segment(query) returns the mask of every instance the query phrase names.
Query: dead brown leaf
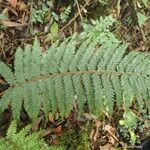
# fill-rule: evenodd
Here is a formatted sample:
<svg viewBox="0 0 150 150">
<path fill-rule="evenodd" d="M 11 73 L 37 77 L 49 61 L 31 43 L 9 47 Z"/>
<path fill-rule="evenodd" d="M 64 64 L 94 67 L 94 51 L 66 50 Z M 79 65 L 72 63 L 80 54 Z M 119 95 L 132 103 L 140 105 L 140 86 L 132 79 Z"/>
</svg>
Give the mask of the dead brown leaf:
<svg viewBox="0 0 150 150">
<path fill-rule="evenodd" d="M 96 119 L 95 122 L 97 128 L 99 128 L 102 124 L 100 120 Z"/>
<path fill-rule="evenodd" d="M 27 6 L 24 2 L 19 1 L 21 2 L 18 2 L 19 11 L 20 10 L 24 10 L 28 7 Z"/>
<path fill-rule="evenodd" d="M 55 132 L 53 133 L 60 134 L 62 131 L 62 126 L 60 125 L 58 126 L 53 130 Z"/>
<path fill-rule="evenodd" d="M 96 119 L 95 121 L 96 127 L 95 133 L 93 137 L 93 140 L 96 141 L 97 141 L 98 137 L 99 139 L 99 133 L 100 135 L 99 130 L 99 129 L 102 124 L 100 120 Z"/>
<path fill-rule="evenodd" d="M 110 133 L 115 133 L 115 129 L 110 125 L 106 125 L 105 127 L 105 131 L 112 132 Z"/>
<path fill-rule="evenodd" d="M 83 115 L 86 119 L 91 120 L 92 120 L 95 119 L 93 120 L 97 119 L 96 116 L 92 115 L 94 114 L 84 113 Z"/>
<path fill-rule="evenodd" d="M 114 144 L 116 142 L 114 141 L 119 141 L 117 137 L 115 135 L 116 131 L 115 128 L 111 127 L 113 126 L 107 125 L 105 127 L 105 131 L 107 131 L 108 132 L 110 136 L 108 136 L 109 140 L 110 143 Z"/>
<path fill-rule="evenodd" d="M 51 129 L 46 129 L 48 130 L 44 130 L 40 135 L 41 139 L 42 138 L 52 133 Z"/>
<path fill-rule="evenodd" d="M 99 137 L 100 136 L 99 129 L 102 124 L 100 120 L 96 119 L 95 121 L 96 127 L 96 129 L 93 129 L 90 134 L 90 139 L 94 141 L 98 141 L 97 140 Z"/>
<path fill-rule="evenodd" d="M 15 15 L 17 18 L 18 16 L 18 15 L 17 11 L 11 8 L 9 8 L 9 11 Z"/>
<path fill-rule="evenodd" d="M 54 116 L 50 111 L 48 114 L 48 120 L 53 123 L 54 123 Z"/>
<path fill-rule="evenodd" d="M 3 31 L 1 34 L 0 32 L 0 39 L 3 39 L 4 35 Z"/>
<path fill-rule="evenodd" d="M 18 3 L 18 1 L 16 0 L 6 0 L 10 3 L 11 7 L 16 8 Z"/>
<path fill-rule="evenodd" d="M 90 134 L 90 139 L 93 140 L 93 138 L 95 131 L 93 128 Z"/>
<path fill-rule="evenodd" d="M 58 145 L 59 143 L 59 141 L 55 139 L 53 141 L 52 139 L 51 145 Z"/>
<path fill-rule="evenodd" d="M 7 27 L 15 27 L 20 30 L 21 29 L 25 27 L 26 26 L 28 25 L 25 23 L 18 23 L 6 20 L 0 20 L 0 24 Z"/>
<path fill-rule="evenodd" d="M 38 118 L 34 123 L 32 129 L 33 131 L 37 131 L 39 127 L 40 122 L 41 122 L 44 117 L 45 116 L 42 116 Z"/>
<path fill-rule="evenodd" d="M 93 140 L 96 142 L 99 137 L 99 131 L 96 129 L 95 133 L 93 137 Z"/>
<path fill-rule="evenodd" d="M 114 146 L 113 148 L 112 144 L 108 143 L 106 145 L 98 147 L 101 149 L 99 150 L 114 150 Z"/>
<path fill-rule="evenodd" d="M 0 80 L 0 84 L 4 84 L 5 83 L 1 78 Z"/>
</svg>

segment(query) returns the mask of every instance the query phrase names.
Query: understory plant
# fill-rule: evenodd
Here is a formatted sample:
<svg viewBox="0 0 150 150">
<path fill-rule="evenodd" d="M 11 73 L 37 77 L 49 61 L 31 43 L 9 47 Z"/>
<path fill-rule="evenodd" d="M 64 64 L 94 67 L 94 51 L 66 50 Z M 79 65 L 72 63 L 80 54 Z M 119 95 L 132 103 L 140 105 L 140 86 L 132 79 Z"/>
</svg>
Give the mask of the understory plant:
<svg viewBox="0 0 150 150">
<path fill-rule="evenodd" d="M 59 111 L 61 117 L 67 117 L 73 108 L 78 106 L 79 114 L 83 113 L 85 104 L 87 104 L 89 112 L 98 116 L 102 115 L 106 111 L 111 114 L 115 103 L 117 104 L 118 109 L 122 107 L 122 103 L 127 108 L 131 106 L 134 99 L 136 102 L 137 108 L 142 110 L 144 108 L 149 110 L 150 106 L 149 104 L 150 92 L 150 57 L 149 53 L 143 53 L 134 51 L 130 52 L 127 52 L 128 44 L 120 41 L 115 36 L 110 30 L 110 28 L 115 21 L 112 16 L 107 16 L 109 17 L 97 19 L 96 21 L 92 20 L 92 24 L 83 24 L 84 30 L 81 34 L 75 34 L 66 39 L 62 43 L 56 42 L 45 52 L 42 52 L 40 45 L 36 38 L 33 45 L 27 45 L 23 48 L 19 47 L 16 52 L 14 63 L 14 72 L 4 63 L 0 61 L 0 74 L 4 77 L 5 81 L 9 84 L 9 88 L 4 93 L 0 101 L 0 112 L 2 112 L 9 106 L 11 106 L 14 119 L 19 119 L 22 106 L 31 118 L 35 118 L 39 115 L 39 111 L 42 110 L 45 114 L 46 117 L 50 111 L 54 114 Z"/>
<path fill-rule="evenodd" d="M 49 146 L 45 143 L 43 139 L 40 138 L 40 132 L 31 133 L 31 125 L 28 125 L 21 130 L 22 131 L 17 132 L 17 122 L 15 121 L 13 121 L 9 127 L 7 131 L 6 136 L 5 138 L 0 138 L 0 150 L 66 150 L 63 147 Z"/>
</svg>

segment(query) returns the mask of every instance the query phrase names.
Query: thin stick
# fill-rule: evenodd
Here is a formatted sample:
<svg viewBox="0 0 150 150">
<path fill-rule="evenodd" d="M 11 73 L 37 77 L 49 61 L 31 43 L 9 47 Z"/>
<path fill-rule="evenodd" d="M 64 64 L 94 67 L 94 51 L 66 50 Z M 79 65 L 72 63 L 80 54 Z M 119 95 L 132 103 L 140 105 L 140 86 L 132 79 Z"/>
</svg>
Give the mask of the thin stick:
<svg viewBox="0 0 150 150">
<path fill-rule="evenodd" d="M 60 33 L 62 31 L 72 23 L 80 14 L 78 11 L 71 20 L 61 29 L 60 28 Z M 85 7 L 89 4 L 90 0 L 88 0 L 85 4 L 81 9 L 80 11 L 83 11 Z"/>
<path fill-rule="evenodd" d="M 76 2 L 78 10 L 81 20 L 82 20 L 83 17 L 82 16 L 81 11 L 79 5 L 78 0 Z"/>
</svg>

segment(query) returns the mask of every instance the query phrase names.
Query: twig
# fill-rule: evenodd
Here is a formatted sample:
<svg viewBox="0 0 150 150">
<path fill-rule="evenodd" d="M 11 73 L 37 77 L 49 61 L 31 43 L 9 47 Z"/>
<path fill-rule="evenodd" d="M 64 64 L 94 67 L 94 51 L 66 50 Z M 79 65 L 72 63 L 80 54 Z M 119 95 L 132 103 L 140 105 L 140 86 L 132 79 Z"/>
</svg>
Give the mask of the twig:
<svg viewBox="0 0 150 150">
<path fill-rule="evenodd" d="M 78 10 L 81 20 L 82 20 L 83 17 L 82 16 L 81 11 L 79 5 L 78 0 L 76 2 Z"/>
<path fill-rule="evenodd" d="M 111 131 L 107 130 L 107 131 L 116 141 L 120 141 L 118 139 Z"/>
<path fill-rule="evenodd" d="M 79 16 L 81 11 L 83 11 L 88 4 L 89 4 L 90 0 L 86 1 L 85 5 L 81 8 L 80 12 L 78 11 L 70 21 L 61 29 L 60 28 L 60 32 L 61 32 L 67 27 Z"/>
</svg>

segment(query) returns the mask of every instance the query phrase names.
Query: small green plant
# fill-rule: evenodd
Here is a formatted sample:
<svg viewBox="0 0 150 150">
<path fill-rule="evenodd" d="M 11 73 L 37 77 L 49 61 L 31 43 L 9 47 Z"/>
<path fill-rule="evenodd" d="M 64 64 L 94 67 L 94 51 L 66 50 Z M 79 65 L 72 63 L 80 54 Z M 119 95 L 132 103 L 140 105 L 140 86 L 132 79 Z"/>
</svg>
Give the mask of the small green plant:
<svg viewBox="0 0 150 150">
<path fill-rule="evenodd" d="M 47 21 L 47 17 L 49 20 L 50 16 L 51 12 L 50 13 L 52 6 L 52 2 L 49 0 L 43 0 L 45 1 L 40 1 L 32 2 L 31 17 L 31 22 L 36 23 L 44 23 Z"/>
<path fill-rule="evenodd" d="M 71 6 L 67 6 L 69 7 L 66 7 L 62 13 L 60 14 L 60 18 L 63 23 L 66 22 L 69 17 L 69 15 L 71 12 Z"/>
<path fill-rule="evenodd" d="M 125 22 L 128 24 L 126 25 L 131 25 L 132 24 L 132 20 L 131 16 L 127 16 L 125 20 Z"/>
<path fill-rule="evenodd" d="M 6 15 L 2 14 L 0 14 L 0 20 L 7 20 L 8 18 Z"/>
<path fill-rule="evenodd" d="M 46 40 L 44 41 L 49 41 L 49 40 L 53 42 L 51 43 L 53 43 L 59 40 L 59 34 L 58 25 L 55 21 L 51 26 L 50 28 L 50 32 L 47 36 Z"/>
<path fill-rule="evenodd" d="M 109 0 L 98 0 L 101 4 L 106 5 L 111 1 Z"/>
<path fill-rule="evenodd" d="M 16 121 L 13 121 L 10 126 L 8 130 L 5 138 L 0 138 L 0 150 L 32 150 L 66 150 L 62 147 L 51 147 L 46 144 L 43 139 L 40 139 L 40 132 L 32 133 L 31 132 L 31 125 L 28 125 L 21 130 L 22 131 L 17 132 L 17 125 Z"/>
<path fill-rule="evenodd" d="M 7 16 L 2 13 L 0 15 L 0 20 L 7 20 L 9 18 Z M 0 24 L 0 29 L 6 29 L 8 27 L 1 25 Z"/>
<path fill-rule="evenodd" d="M 137 6 L 141 8 L 143 4 L 145 7 L 148 7 L 149 0 L 137 0 L 135 1 L 137 4 Z"/>
<path fill-rule="evenodd" d="M 145 23 L 148 18 L 148 16 L 147 18 L 144 14 L 140 13 L 137 13 L 138 22 L 140 27 Z"/>
<path fill-rule="evenodd" d="M 137 136 L 136 136 L 135 132 L 134 132 L 137 127 L 137 123 L 139 120 L 139 119 L 136 114 L 129 110 L 128 110 L 126 111 L 125 111 L 123 115 L 123 119 L 119 121 L 119 123 L 122 128 L 120 129 L 123 133 L 125 137 L 129 137 L 130 138 L 130 142 L 134 144 L 135 144 L 136 140 L 137 140 Z M 130 133 L 130 137 L 129 135 Z"/>
<path fill-rule="evenodd" d="M 71 129 L 67 130 L 64 134 L 59 137 L 58 138 L 58 139 L 61 144 L 61 145 L 65 145 L 67 148 L 67 150 L 91 150 L 91 146 L 92 144 L 90 142 L 89 133 L 86 131 L 85 130 L 81 131 L 82 130 L 76 127 L 75 129 Z"/>
</svg>

